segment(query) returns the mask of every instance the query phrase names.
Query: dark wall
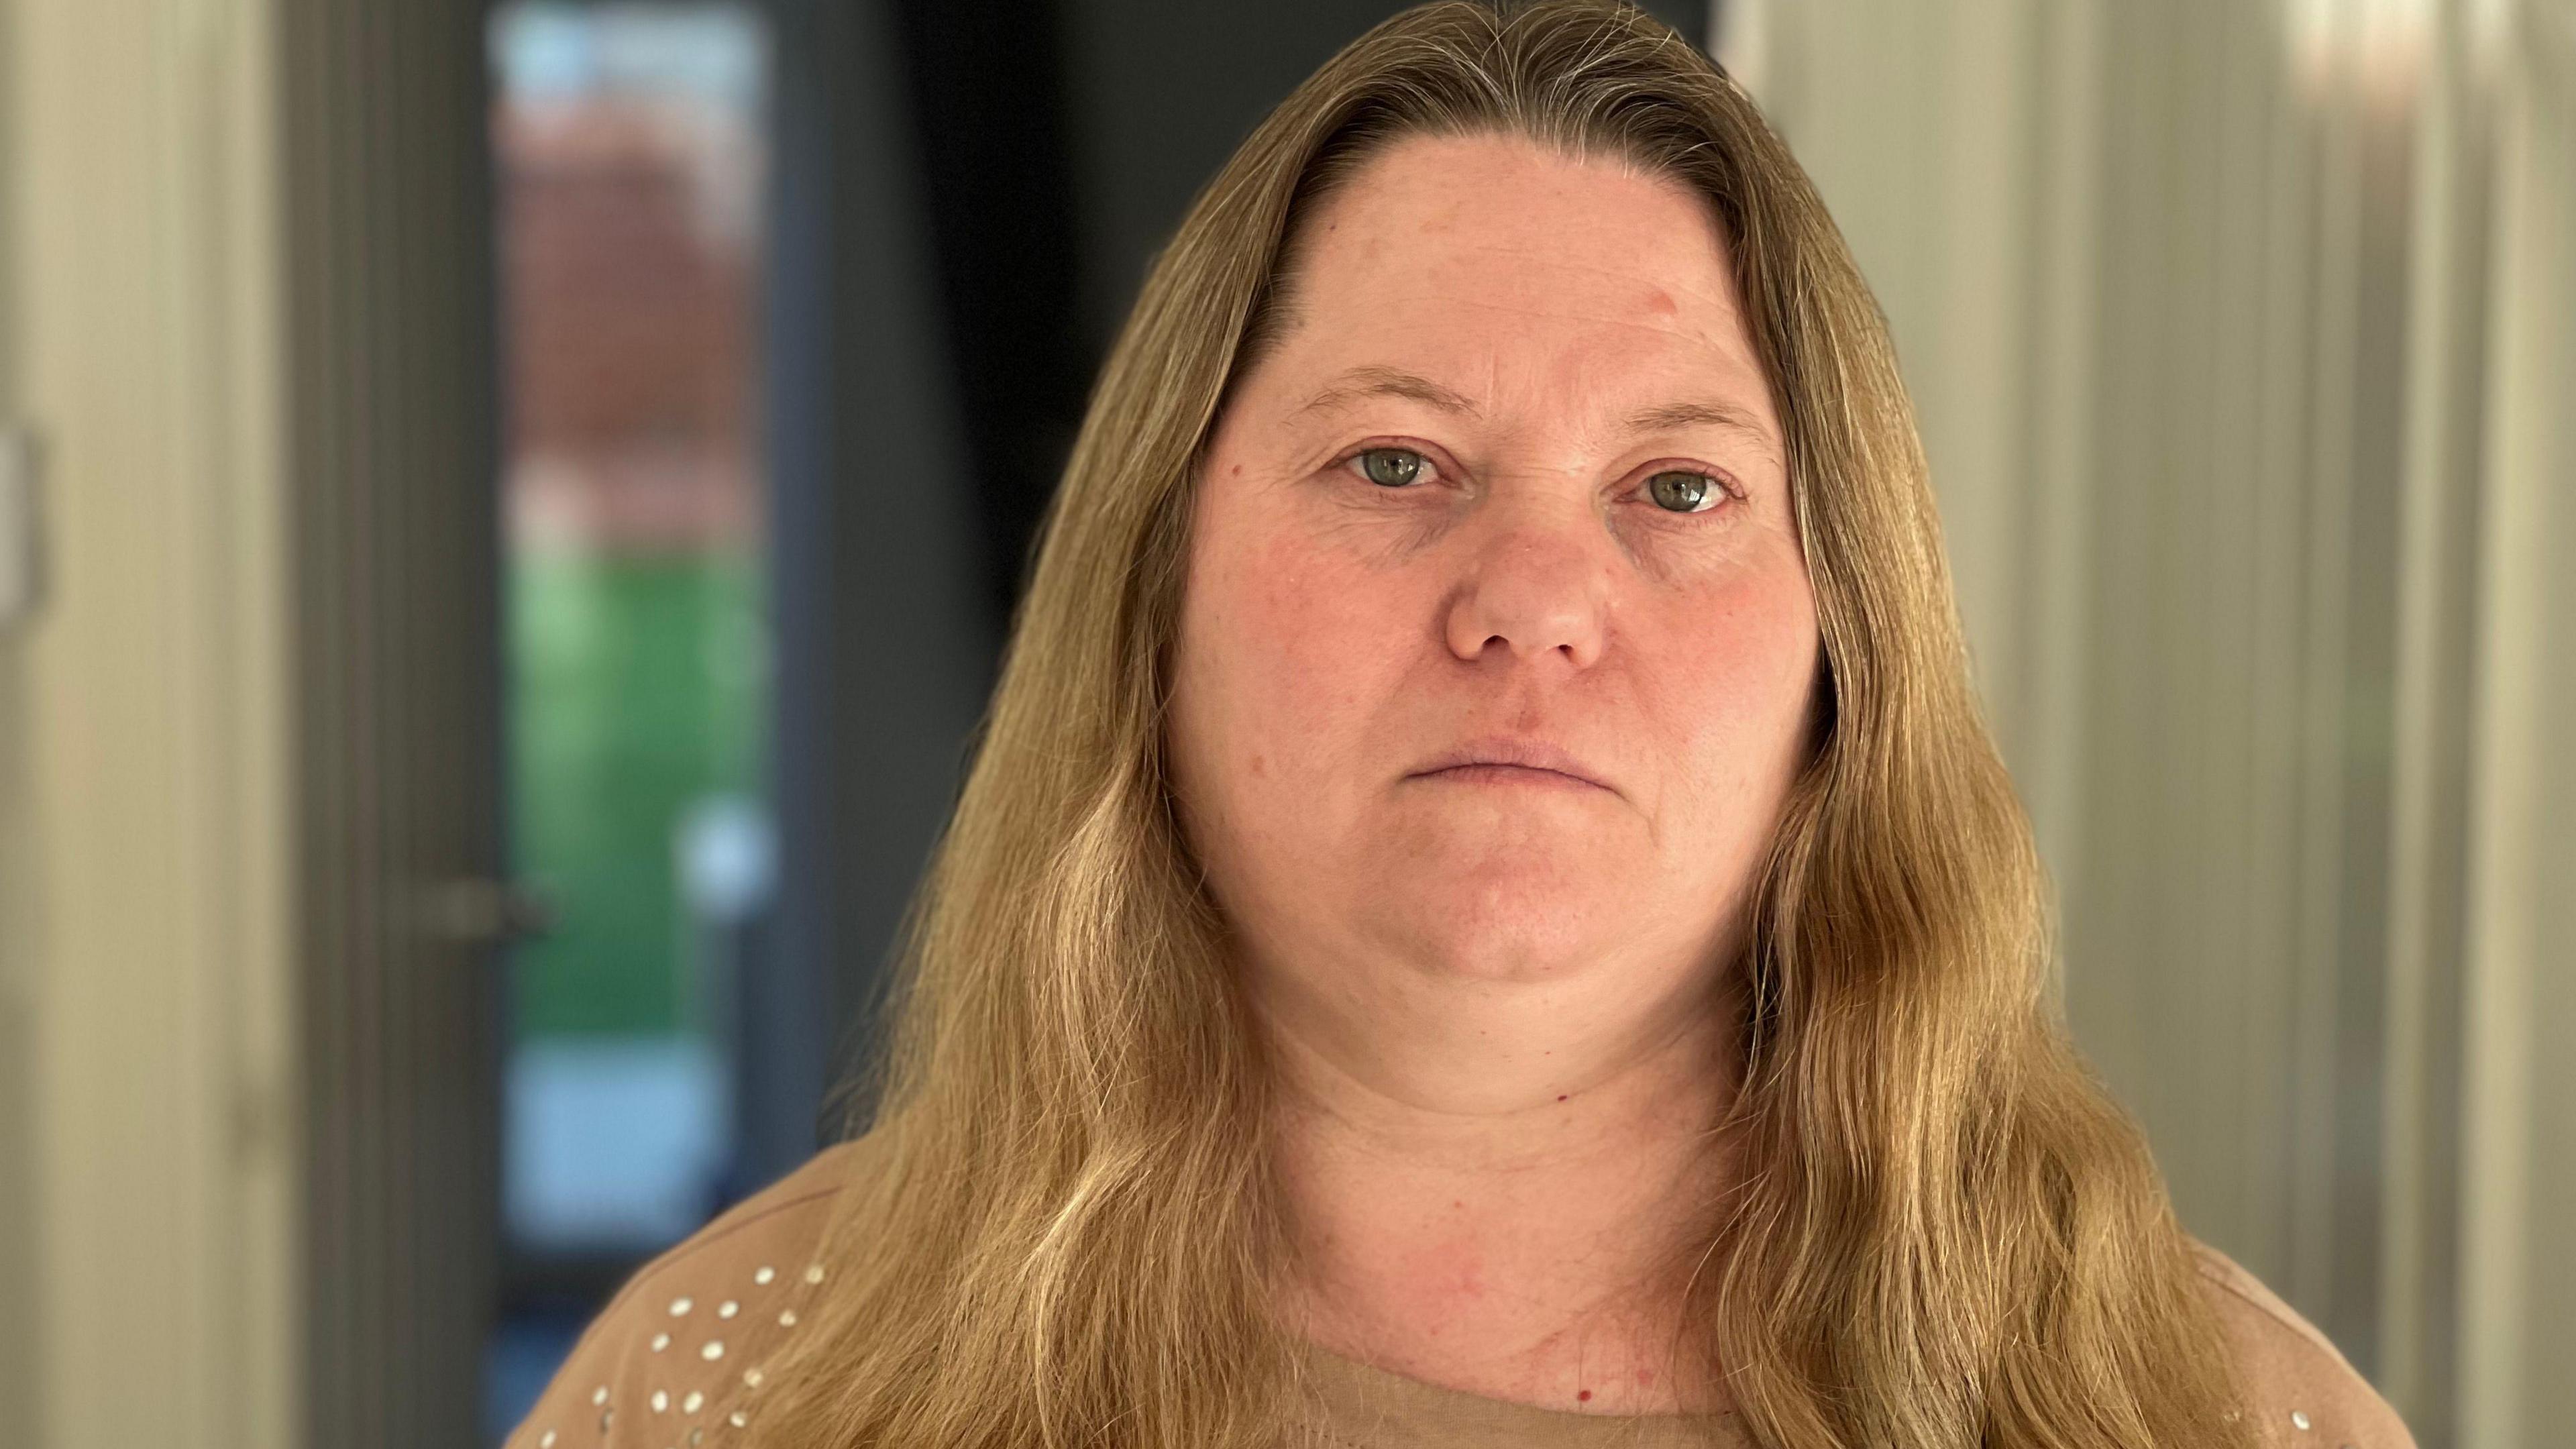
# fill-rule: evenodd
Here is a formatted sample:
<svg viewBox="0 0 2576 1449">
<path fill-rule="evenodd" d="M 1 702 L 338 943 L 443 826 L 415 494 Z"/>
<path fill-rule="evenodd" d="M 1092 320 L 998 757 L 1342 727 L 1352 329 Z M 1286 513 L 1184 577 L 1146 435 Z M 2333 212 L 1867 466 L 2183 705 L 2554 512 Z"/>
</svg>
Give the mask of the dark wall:
<svg viewBox="0 0 2576 1449">
<path fill-rule="evenodd" d="M 988 554 L 972 499 L 981 479 L 952 362 L 951 321 L 936 283 L 936 246 L 906 94 L 900 33 L 879 6 L 835 0 L 779 0 L 778 155 L 769 319 L 778 733 L 775 771 L 782 872 L 773 966 L 745 1011 L 745 1119 L 741 1169 L 748 1182 L 768 1181 L 798 1163 L 816 1146 L 815 1102 L 849 1068 L 901 914 L 930 842 L 949 810 L 969 734 L 988 687 L 1000 622 L 982 581 Z"/>
</svg>

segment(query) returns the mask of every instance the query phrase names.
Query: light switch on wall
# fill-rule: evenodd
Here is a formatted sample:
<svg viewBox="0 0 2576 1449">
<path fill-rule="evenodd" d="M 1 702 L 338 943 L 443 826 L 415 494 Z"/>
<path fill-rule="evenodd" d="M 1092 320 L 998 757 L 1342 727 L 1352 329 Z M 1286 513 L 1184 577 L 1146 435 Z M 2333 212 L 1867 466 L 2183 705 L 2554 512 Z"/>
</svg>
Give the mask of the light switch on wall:
<svg viewBox="0 0 2576 1449">
<path fill-rule="evenodd" d="M 25 428 L 0 428 L 0 630 L 17 624 L 33 614 L 39 598 L 41 580 L 37 494 L 38 453 L 32 436 Z"/>
</svg>

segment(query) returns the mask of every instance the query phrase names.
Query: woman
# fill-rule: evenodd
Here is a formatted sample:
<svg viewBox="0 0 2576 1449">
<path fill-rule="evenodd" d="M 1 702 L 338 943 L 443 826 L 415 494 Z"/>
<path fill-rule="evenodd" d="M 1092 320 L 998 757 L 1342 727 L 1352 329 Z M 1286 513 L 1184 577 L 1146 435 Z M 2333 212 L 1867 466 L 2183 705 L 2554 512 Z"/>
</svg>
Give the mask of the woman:
<svg viewBox="0 0 2576 1449">
<path fill-rule="evenodd" d="M 971 775 L 917 904 L 886 1071 L 867 1128 L 647 1268 L 593 1327 L 514 1443 L 861 1445 L 1652 1444 L 1990 1446 L 2407 1445 L 2406 1430 L 2311 1327 L 2176 1225 L 2142 1143 L 2073 1058 L 2046 995 L 2045 905 L 2027 824 L 1976 713 L 1920 451 L 1879 314 L 1806 179 L 1739 90 L 1689 45 L 1633 9 L 1442 3 L 1400 14 L 1335 57 L 1270 116 L 1196 202 L 1113 351 L 1061 488 Z"/>
</svg>

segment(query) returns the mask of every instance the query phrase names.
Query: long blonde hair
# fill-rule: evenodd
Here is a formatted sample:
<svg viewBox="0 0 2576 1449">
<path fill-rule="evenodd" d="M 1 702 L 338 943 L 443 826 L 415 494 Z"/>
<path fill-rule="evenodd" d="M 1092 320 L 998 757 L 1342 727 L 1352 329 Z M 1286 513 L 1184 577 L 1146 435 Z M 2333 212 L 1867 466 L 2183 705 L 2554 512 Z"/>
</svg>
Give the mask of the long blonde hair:
<svg viewBox="0 0 2576 1449">
<path fill-rule="evenodd" d="M 1977 710 L 1920 446 L 1881 315 L 1809 181 L 1742 91 L 1689 43 L 1634 8 L 1573 0 L 1512 7 L 1452 0 L 1402 12 L 1344 49 L 1279 105 L 1202 192 L 1154 268 L 1102 374 L 1052 510 L 969 778 L 913 908 L 861 1156 L 825 1239 L 835 1290 L 773 1373 L 754 1431 L 771 1446 L 1234 1446 L 1270 1442 L 1287 1413 L 1293 1347 L 1270 1312 L 1284 1247 L 1265 1141 L 1267 1075 L 1171 799 L 1163 727 L 1195 469 L 1231 382 L 1280 325 L 1296 221 L 1388 141 L 1409 134 L 1499 133 L 1645 168 L 1704 194 L 1729 235 L 1742 302 L 1781 414 L 1826 664 L 1815 740 L 1763 867 L 1743 955 L 1743 1086 L 1729 1121 L 1741 1176 L 1712 1219 L 1690 1306 L 1698 1344 L 1755 1441 L 1777 1447 L 2250 1445 L 2222 1339 L 2143 1142 L 2075 1059 L 2048 988 L 2050 924 L 2031 832 Z"/>
</svg>

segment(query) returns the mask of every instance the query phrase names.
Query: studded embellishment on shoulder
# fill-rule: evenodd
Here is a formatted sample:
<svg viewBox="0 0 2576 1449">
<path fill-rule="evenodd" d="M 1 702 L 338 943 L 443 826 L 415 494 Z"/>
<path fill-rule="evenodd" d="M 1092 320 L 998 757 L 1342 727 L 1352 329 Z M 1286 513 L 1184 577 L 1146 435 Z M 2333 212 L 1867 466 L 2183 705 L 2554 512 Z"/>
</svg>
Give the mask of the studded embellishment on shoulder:
<svg viewBox="0 0 2576 1449">
<path fill-rule="evenodd" d="M 737 1336 L 733 1343 L 710 1335 L 695 1345 L 695 1354 L 675 1359 L 625 1355 L 615 1365 L 611 1382 L 594 1382 L 578 1399 L 596 1418 L 585 1413 L 569 1424 L 556 1423 L 550 1410 L 563 1390 L 559 1382 L 510 1443 L 549 1449 L 610 1442 L 619 1425 L 618 1409 L 643 1417 L 638 1444 L 705 1445 L 749 1426 L 766 1372 L 756 1361 L 738 1370 L 715 1367 L 729 1357 L 750 1358 L 781 1345 L 798 1320 L 795 1308 L 782 1306 L 775 1316 L 776 1329 Z M 824 1276 L 818 1264 L 786 1282 L 765 1264 L 745 1284 L 708 1282 L 692 1286 L 697 1293 L 739 1292 L 741 1297 L 724 1299 L 719 1317 L 731 1318 L 762 1297 L 809 1303 Z M 686 1318 L 694 1305 L 691 1294 L 667 1300 L 666 1316 Z M 649 1355 L 660 1355 L 675 1341 L 669 1332 L 657 1332 L 645 1343 Z"/>
<path fill-rule="evenodd" d="M 2259 1439 L 2269 1449 L 2415 1449 L 2414 1441 L 2401 1418 L 2323 1333 L 2240 1265 L 2206 1244 L 2192 1244 L 2210 1302 L 2234 1350 L 2248 1407 L 2262 1430 Z"/>
<path fill-rule="evenodd" d="M 526 1419 L 506 1442 L 509 1449 L 665 1449 L 738 1443 L 757 1417 L 770 1362 L 815 1310 L 828 1275 L 815 1254 L 853 1144 L 842 1144 L 775 1186 L 745 1201 L 642 1269 L 595 1320 Z"/>
</svg>

